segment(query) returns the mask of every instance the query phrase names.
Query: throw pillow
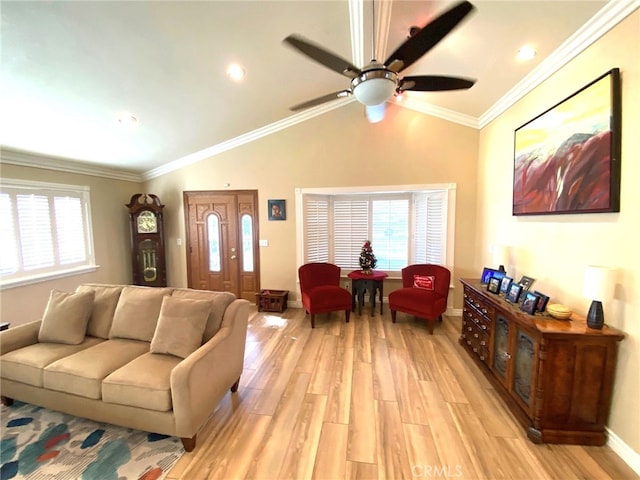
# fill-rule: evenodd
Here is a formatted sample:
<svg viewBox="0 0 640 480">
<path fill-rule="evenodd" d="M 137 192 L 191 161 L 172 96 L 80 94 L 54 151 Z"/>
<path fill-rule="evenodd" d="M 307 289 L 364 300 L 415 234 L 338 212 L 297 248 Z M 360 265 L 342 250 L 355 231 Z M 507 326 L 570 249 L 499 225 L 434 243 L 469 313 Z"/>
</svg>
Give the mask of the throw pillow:
<svg viewBox="0 0 640 480">
<path fill-rule="evenodd" d="M 94 292 L 94 303 L 87 327 L 87 335 L 105 339 L 108 339 L 115 311 L 123 286 L 91 284 L 85 284 L 77 287 L 76 292 Z"/>
<path fill-rule="evenodd" d="M 414 279 L 413 288 L 419 288 L 432 291 L 434 290 L 435 276 L 414 275 Z"/>
<path fill-rule="evenodd" d="M 166 296 L 163 300 L 157 325 L 150 347 L 150 353 L 171 354 L 185 359 L 201 345 L 203 334 L 211 308 L 211 302 L 204 300 L 195 300 L 170 296 Z"/>
<path fill-rule="evenodd" d="M 138 286 L 125 286 L 121 293 L 114 314 L 109 338 L 123 338 L 150 342 L 153 337 L 164 297 L 171 294 L 172 288 Z"/>
<path fill-rule="evenodd" d="M 68 293 L 53 289 L 50 296 L 42 321 L 38 335 L 38 342 L 57 343 L 75 345 L 81 344 L 85 337 L 88 321 L 93 308 L 94 292 L 84 292 Z"/>
</svg>

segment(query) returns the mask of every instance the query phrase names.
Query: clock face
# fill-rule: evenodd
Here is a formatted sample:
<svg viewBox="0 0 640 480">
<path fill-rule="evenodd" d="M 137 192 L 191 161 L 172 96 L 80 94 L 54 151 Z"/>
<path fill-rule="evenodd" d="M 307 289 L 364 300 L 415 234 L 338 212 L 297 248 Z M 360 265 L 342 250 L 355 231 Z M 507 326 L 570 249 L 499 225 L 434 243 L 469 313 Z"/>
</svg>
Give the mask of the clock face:
<svg viewBox="0 0 640 480">
<path fill-rule="evenodd" d="M 137 219 L 137 229 L 139 233 L 157 233 L 157 228 L 158 228 L 156 215 L 152 212 L 147 210 L 141 212 Z"/>
</svg>

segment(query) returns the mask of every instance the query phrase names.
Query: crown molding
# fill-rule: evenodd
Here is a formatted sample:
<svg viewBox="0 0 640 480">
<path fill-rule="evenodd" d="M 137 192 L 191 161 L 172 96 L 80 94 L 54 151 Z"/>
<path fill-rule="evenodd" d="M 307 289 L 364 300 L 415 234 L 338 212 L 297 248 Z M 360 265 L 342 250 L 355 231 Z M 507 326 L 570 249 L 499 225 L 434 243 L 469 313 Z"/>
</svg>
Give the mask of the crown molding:
<svg viewBox="0 0 640 480">
<path fill-rule="evenodd" d="M 138 174 L 81 163 L 70 159 L 42 154 L 22 151 L 10 149 L 6 147 L 0 147 L 0 163 L 27 167 L 38 168 L 101 177 L 138 183 L 142 183 L 142 177 Z"/>
<path fill-rule="evenodd" d="M 177 159 L 154 169 L 147 171 L 142 174 L 142 179 L 146 181 L 182 168 L 243 145 L 285 129 L 343 106 L 354 101 L 355 97 L 349 97 L 317 106 L 286 118 L 282 120 L 252 131 L 229 140 Z"/>
<path fill-rule="evenodd" d="M 521 81 L 484 113 L 478 119 L 479 127 L 483 128 L 552 75 L 587 48 L 598 40 L 612 28 L 640 7 L 640 0 L 615 0 L 607 3 L 598 13 L 571 36 L 549 56 L 537 66 Z"/>
<path fill-rule="evenodd" d="M 401 107 L 406 108 L 456 123 L 477 129 L 479 126 L 477 118 L 431 104 L 405 94 L 401 101 L 393 100 L 391 103 Z"/>
</svg>

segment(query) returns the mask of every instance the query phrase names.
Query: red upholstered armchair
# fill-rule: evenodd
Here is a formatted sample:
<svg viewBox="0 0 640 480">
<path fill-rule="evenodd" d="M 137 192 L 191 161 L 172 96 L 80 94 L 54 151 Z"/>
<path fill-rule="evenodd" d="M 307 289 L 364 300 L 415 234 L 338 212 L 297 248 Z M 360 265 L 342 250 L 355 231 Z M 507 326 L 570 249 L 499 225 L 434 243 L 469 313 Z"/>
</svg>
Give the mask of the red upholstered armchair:
<svg viewBox="0 0 640 480">
<path fill-rule="evenodd" d="M 417 317 L 427 319 L 429 331 L 433 335 L 435 319 L 442 320 L 442 314 L 446 311 L 450 282 L 450 271 L 446 268 L 439 265 L 429 264 L 416 264 L 405 267 L 402 271 L 402 278 L 403 288 L 391 292 L 388 297 L 390 311 L 393 323 L 396 323 L 396 311 L 400 311 Z"/>
<path fill-rule="evenodd" d="M 300 283 L 302 302 L 306 312 L 310 314 L 311 323 L 311 327 L 315 328 L 315 314 L 341 310 L 345 310 L 346 321 L 348 324 L 352 305 L 352 300 L 351 293 L 345 289 L 339 286 L 340 282 L 340 268 L 336 265 L 328 263 L 310 263 L 300 266 L 298 272 Z"/>
</svg>

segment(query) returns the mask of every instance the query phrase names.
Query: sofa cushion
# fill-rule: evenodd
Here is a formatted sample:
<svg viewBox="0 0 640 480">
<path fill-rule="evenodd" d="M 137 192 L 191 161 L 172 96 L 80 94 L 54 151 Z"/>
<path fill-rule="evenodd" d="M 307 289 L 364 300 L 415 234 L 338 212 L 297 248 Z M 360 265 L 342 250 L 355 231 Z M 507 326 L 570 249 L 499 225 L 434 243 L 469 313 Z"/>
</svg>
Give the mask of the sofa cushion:
<svg viewBox="0 0 640 480">
<path fill-rule="evenodd" d="M 147 353 L 135 359 L 112 373 L 102 381 L 102 398 L 104 402 L 137 407 L 164 412 L 172 409 L 172 400 L 170 384 L 171 370 L 183 359 L 170 355 Z"/>
<path fill-rule="evenodd" d="M 149 351 L 149 343 L 137 340 L 121 339 L 110 339 L 74 354 L 68 356 L 54 362 L 45 367 L 43 374 L 43 384 L 45 388 L 94 399 L 100 399 L 102 391 L 102 380 L 111 373 L 137 357 Z"/>
<path fill-rule="evenodd" d="M 163 300 L 157 326 L 152 340 L 150 349 L 151 353 L 170 354 L 183 358 L 187 357 L 201 345 L 204 331 L 211 307 L 211 302 L 204 300 L 198 300 L 166 296 Z"/>
<path fill-rule="evenodd" d="M 76 353 L 104 341 L 105 340 L 93 337 L 85 337 L 84 341 L 77 345 L 71 345 L 55 343 L 37 343 L 12 351 L 0 356 L 0 369 L 3 378 L 39 387 L 43 387 L 43 368 L 60 359 Z"/>
<path fill-rule="evenodd" d="M 113 285 L 85 284 L 77 287 L 76 292 L 94 291 L 94 300 L 91 315 L 87 327 L 87 335 L 107 339 L 111 328 L 115 311 L 123 286 Z"/>
<path fill-rule="evenodd" d="M 54 289 L 50 293 L 49 300 L 43 317 L 38 336 L 38 342 L 60 343 L 74 345 L 81 344 L 86 335 L 87 325 L 93 305 L 94 293 L 90 292 L 69 293 Z"/>
<path fill-rule="evenodd" d="M 226 308 L 237 298 L 232 292 L 225 292 L 185 289 L 175 289 L 171 296 L 182 298 L 188 298 L 198 300 L 208 300 L 211 304 L 211 309 L 204 332 L 202 342 L 204 343 L 209 340 L 217 333 L 220 328 Z"/>
<path fill-rule="evenodd" d="M 171 294 L 172 288 L 165 288 L 134 286 L 125 286 L 121 292 L 115 312 L 109 338 L 126 338 L 150 342 L 153 337 L 161 307 L 163 297 Z"/>
</svg>

